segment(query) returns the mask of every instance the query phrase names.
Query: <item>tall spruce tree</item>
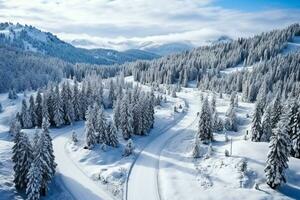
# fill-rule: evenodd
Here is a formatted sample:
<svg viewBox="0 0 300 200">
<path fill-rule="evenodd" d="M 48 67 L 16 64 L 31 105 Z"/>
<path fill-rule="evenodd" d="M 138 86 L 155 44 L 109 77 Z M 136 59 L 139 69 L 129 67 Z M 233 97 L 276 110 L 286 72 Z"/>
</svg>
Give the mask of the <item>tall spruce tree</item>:
<svg viewBox="0 0 300 200">
<path fill-rule="evenodd" d="M 14 180 L 15 186 L 17 190 L 25 190 L 27 186 L 28 181 L 27 176 L 28 173 L 33 159 L 33 154 L 31 145 L 28 138 L 26 134 L 22 132 L 18 132 L 15 137 L 14 142 L 15 143 L 13 147 L 13 155 L 12 159 L 14 163 L 13 170 L 14 168 Z"/>
<path fill-rule="evenodd" d="M 269 104 L 266 109 L 263 116 L 262 123 L 262 132 L 261 141 L 264 142 L 269 142 L 271 137 L 273 133 L 272 132 L 272 124 L 271 120 L 272 110 L 271 106 Z"/>
<path fill-rule="evenodd" d="M 37 117 L 35 111 L 35 103 L 33 95 L 31 95 L 29 101 L 29 106 L 28 110 L 29 114 L 31 117 L 32 128 L 34 126 L 36 126 L 36 124 L 35 124 L 37 119 L 36 119 Z"/>
<path fill-rule="evenodd" d="M 113 106 L 113 110 L 114 118 L 113 116 L 114 123 L 117 129 L 121 129 L 121 99 L 118 97 Z"/>
<path fill-rule="evenodd" d="M 265 169 L 265 173 L 267 181 L 267 183 L 270 187 L 274 189 L 280 186 L 282 182 L 286 182 L 285 171 L 288 167 L 288 159 L 290 154 L 291 146 L 291 141 L 288 134 L 288 120 L 287 116 L 284 114 L 282 114 L 280 120 L 277 124 L 274 135 L 271 138 L 271 140 L 269 146 L 269 152 L 267 158 L 266 166 Z"/>
<path fill-rule="evenodd" d="M 63 108 L 63 104 L 60 93 L 58 84 L 55 88 L 54 95 L 54 99 L 53 104 L 54 102 L 53 109 L 53 120 L 55 124 L 56 127 L 59 127 L 64 124 Z"/>
<path fill-rule="evenodd" d="M 30 170 L 29 171 L 27 175 L 28 182 L 26 190 L 27 198 L 27 200 L 40 200 L 40 193 L 42 181 L 42 167 L 41 169 L 42 163 L 40 159 L 39 153 L 36 153 L 33 161 L 31 164 Z"/>
<path fill-rule="evenodd" d="M 95 133 L 95 129 L 93 121 L 95 117 L 93 113 L 93 109 L 92 106 L 89 106 L 86 114 L 85 131 L 85 142 L 87 147 L 90 148 L 91 148 L 96 144 L 97 140 Z"/>
<path fill-rule="evenodd" d="M 118 141 L 117 131 L 115 125 L 114 127 L 114 123 L 110 122 L 109 122 L 106 129 L 106 144 L 113 147 L 117 147 L 119 142 Z"/>
<path fill-rule="evenodd" d="M 280 119 L 280 117 L 282 113 L 282 107 L 283 109 L 282 105 L 280 93 L 278 92 L 273 102 L 271 121 L 272 121 L 272 129 L 276 128 L 276 126 Z"/>
<path fill-rule="evenodd" d="M 40 90 L 38 90 L 36 98 L 35 112 L 36 120 L 36 126 L 41 127 L 42 123 L 43 115 L 43 100 L 42 95 Z"/>
<path fill-rule="evenodd" d="M 54 152 L 53 153 L 52 139 L 49 133 L 49 128 L 50 126 L 49 119 L 45 118 L 43 120 L 42 126 L 42 130 L 41 135 L 39 139 L 40 159 L 42 160 L 42 167 L 41 165 L 42 171 L 41 194 L 45 196 L 48 190 L 48 185 L 51 181 L 55 173 L 55 170 L 56 166 Z"/>
<path fill-rule="evenodd" d="M 120 129 L 122 130 L 123 138 L 126 140 L 128 140 L 131 136 L 133 133 L 133 124 L 132 111 L 132 107 L 130 103 L 130 94 L 127 92 L 122 99 L 121 103 L 120 116 Z"/>
<path fill-rule="evenodd" d="M 198 130 L 197 134 L 200 140 L 207 144 L 213 140 L 212 125 L 212 118 L 210 106 L 208 102 L 207 96 L 203 102 L 201 110 L 199 117 Z"/>
<path fill-rule="evenodd" d="M 75 78 L 74 83 L 72 95 L 72 103 L 74 107 L 74 112 L 75 120 L 82 120 L 83 118 L 81 110 L 81 105 L 79 105 L 83 102 L 80 102 L 80 95 L 81 97 L 80 93 L 77 80 Z"/>
<path fill-rule="evenodd" d="M 25 99 L 23 99 L 22 102 L 21 118 L 22 119 L 21 121 L 22 127 L 27 128 L 31 128 L 32 126 L 32 120 L 31 116 L 27 107 L 27 103 Z"/>
<path fill-rule="evenodd" d="M 289 135 L 292 140 L 293 146 L 291 150 L 291 155 L 295 157 L 300 158 L 300 154 L 299 156 L 300 150 L 299 146 L 300 138 L 299 139 L 300 131 L 300 113 L 299 111 L 300 107 L 297 99 L 295 98 L 293 98 L 288 101 L 289 105 L 288 116 L 289 121 L 288 122 L 289 126 L 288 131 Z"/>
<path fill-rule="evenodd" d="M 261 106 L 260 104 L 256 104 L 255 109 L 253 116 L 252 123 L 252 131 L 251 140 L 255 142 L 259 142 L 261 139 L 262 133 L 263 133 L 262 129 L 261 118 L 261 110 L 260 106 Z"/>
<path fill-rule="evenodd" d="M 95 102 L 94 109 L 94 114 L 96 117 L 96 121 L 94 126 L 95 130 L 97 133 L 97 143 L 107 143 L 106 141 L 106 137 L 105 133 L 106 129 L 106 118 L 105 118 L 103 109 L 102 105 L 100 106 L 96 103 Z"/>
</svg>

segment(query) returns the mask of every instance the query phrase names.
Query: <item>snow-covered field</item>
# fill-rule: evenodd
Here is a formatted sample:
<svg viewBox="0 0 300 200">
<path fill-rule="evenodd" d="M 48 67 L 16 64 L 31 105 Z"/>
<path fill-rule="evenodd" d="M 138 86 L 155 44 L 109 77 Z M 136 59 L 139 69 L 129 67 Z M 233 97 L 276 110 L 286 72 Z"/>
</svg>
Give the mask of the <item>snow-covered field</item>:
<svg viewBox="0 0 300 200">
<path fill-rule="evenodd" d="M 208 158 L 203 157 L 198 159 L 192 159 L 191 154 L 195 134 L 197 130 L 197 124 L 193 124 L 189 128 L 184 130 L 170 141 L 165 147 L 160 156 L 159 169 L 159 173 L 160 199 L 243 199 L 300 199 L 300 184 L 299 175 L 300 163 L 299 159 L 290 158 L 287 174 L 288 183 L 278 191 L 273 190 L 265 184 L 264 168 L 268 150 L 268 143 L 256 143 L 244 138 L 246 131 L 251 129 L 251 118 L 247 118 L 246 114 L 251 115 L 253 111 L 253 104 L 240 102 L 237 111 L 239 122 L 239 132 L 228 132 L 228 137 L 232 139 L 232 156 L 228 157 L 224 155 L 225 150 L 230 150 L 230 141 L 226 143 L 224 134 L 214 134 L 215 141 L 212 144 L 213 151 L 211 156 Z M 217 110 L 220 117 L 224 117 L 229 104 L 229 99 L 217 99 Z M 244 177 L 239 171 L 239 166 L 242 161 L 246 161 L 248 166 Z M 207 146 L 203 145 L 201 149 L 204 155 L 207 151 Z M 259 189 L 253 188 L 257 182 Z"/>
</svg>

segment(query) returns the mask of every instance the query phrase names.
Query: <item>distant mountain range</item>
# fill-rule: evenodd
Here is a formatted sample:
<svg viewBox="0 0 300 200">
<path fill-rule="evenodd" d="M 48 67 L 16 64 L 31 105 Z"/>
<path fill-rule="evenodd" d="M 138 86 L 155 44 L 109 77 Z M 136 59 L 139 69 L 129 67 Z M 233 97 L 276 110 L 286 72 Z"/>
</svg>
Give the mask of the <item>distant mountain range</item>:
<svg viewBox="0 0 300 200">
<path fill-rule="evenodd" d="M 78 48 L 72 45 L 61 40 L 56 36 L 51 33 L 42 31 L 32 26 L 8 23 L 0 23 L 0 45 L 3 46 L 12 47 L 26 51 L 34 52 L 49 56 L 56 57 L 69 62 L 74 63 L 80 63 L 103 64 L 107 65 L 116 63 L 121 64 L 121 63 L 133 61 L 141 59 L 144 60 L 149 60 L 160 57 L 160 56 L 151 52 L 135 49 L 122 52 L 110 49 L 90 49 Z"/>
<path fill-rule="evenodd" d="M 138 60 L 151 60 L 163 56 L 188 51 L 195 48 L 190 42 L 176 42 L 161 44 L 151 42 L 140 44 L 134 49 L 130 49 L 125 51 L 119 51 L 111 49 L 99 48 L 92 49 L 82 48 L 83 47 L 96 47 L 97 45 L 91 41 L 85 40 L 72 40 L 71 44 L 61 40 L 56 36 L 49 32 L 44 32 L 32 26 L 8 23 L 0 23 L 0 46 L 12 47 L 24 51 L 37 53 L 53 57 L 59 58 L 65 61 L 73 63 L 85 63 L 106 65 L 115 64 L 121 64 L 126 62 L 130 62 Z M 231 42 L 233 40 L 226 36 L 222 36 L 215 40 L 207 41 L 207 44 L 212 45 L 219 43 Z"/>
</svg>

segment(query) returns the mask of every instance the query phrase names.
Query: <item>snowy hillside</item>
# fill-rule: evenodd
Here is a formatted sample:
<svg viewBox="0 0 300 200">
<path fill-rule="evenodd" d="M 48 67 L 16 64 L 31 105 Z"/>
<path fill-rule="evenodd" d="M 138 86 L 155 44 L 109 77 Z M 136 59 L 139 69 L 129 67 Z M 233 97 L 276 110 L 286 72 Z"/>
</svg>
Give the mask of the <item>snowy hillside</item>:
<svg viewBox="0 0 300 200">
<path fill-rule="evenodd" d="M 22 25 L 18 24 L 4 23 L 0 23 L 0 46 L 14 47 L 27 51 L 34 52 L 59 58 L 72 63 L 80 63 L 103 64 L 108 64 L 121 63 L 138 60 L 140 59 L 145 60 L 149 60 L 160 57 L 158 55 L 141 50 L 136 52 L 131 52 L 127 54 L 126 52 L 119 52 L 114 50 L 106 49 L 98 49 L 90 50 L 81 48 L 77 48 L 68 43 L 61 40 L 50 32 L 44 32 L 32 26 Z"/>
</svg>

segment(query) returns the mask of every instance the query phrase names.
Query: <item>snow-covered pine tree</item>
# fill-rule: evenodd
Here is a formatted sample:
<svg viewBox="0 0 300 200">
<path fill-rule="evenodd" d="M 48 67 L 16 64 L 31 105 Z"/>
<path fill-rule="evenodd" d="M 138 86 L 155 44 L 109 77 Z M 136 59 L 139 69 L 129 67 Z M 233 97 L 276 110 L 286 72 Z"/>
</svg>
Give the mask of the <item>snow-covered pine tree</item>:
<svg viewBox="0 0 300 200">
<path fill-rule="evenodd" d="M 132 140 L 130 138 L 127 142 L 127 143 L 124 150 L 123 156 L 128 156 L 132 154 L 134 149 L 134 145 Z"/>
<path fill-rule="evenodd" d="M 17 120 L 17 116 L 11 123 L 9 131 L 13 136 L 16 136 L 18 132 L 19 133 L 21 130 L 21 125 L 18 119 Z"/>
<path fill-rule="evenodd" d="M 54 98 L 53 85 L 49 85 L 47 91 L 43 94 L 46 94 L 47 100 L 48 117 L 50 124 L 54 125 L 54 107 L 53 109 L 54 102 Z"/>
<path fill-rule="evenodd" d="M 75 78 L 74 83 L 72 95 L 72 101 L 74 108 L 74 112 L 75 120 L 82 120 L 83 118 L 81 110 L 81 106 L 80 97 L 81 97 L 80 92 L 78 87 L 78 83 L 76 79 Z"/>
<path fill-rule="evenodd" d="M 209 105 L 207 97 L 206 97 L 203 102 L 200 114 L 199 122 L 198 126 L 198 130 L 197 134 L 200 140 L 207 144 L 211 142 L 213 140 L 212 125 L 212 119 L 210 105 Z"/>
<path fill-rule="evenodd" d="M 103 109 L 102 104 L 100 107 L 95 101 L 94 108 L 94 115 L 96 116 L 96 120 L 94 125 L 95 131 L 96 131 L 98 135 L 96 136 L 97 138 L 97 143 L 101 144 L 102 143 L 107 143 L 106 138 L 106 133 L 105 135 L 106 127 L 106 118 L 105 118 Z"/>
<path fill-rule="evenodd" d="M 133 133 L 133 126 L 132 109 L 132 105 L 130 104 L 129 97 L 130 94 L 127 92 L 123 97 L 121 102 L 120 117 L 120 129 L 122 130 L 123 138 L 126 140 L 128 140 L 131 136 Z"/>
<path fill-rule="evenodd" d="M 27 174 L 30 168 L 31 163 L 33 158 L 32 148 L 28 138 L 26 134 L 22 132 L 19 131 L 15 136 L 14 140 L 13 153 L 12 159 L 14 163 L 13 170 L 14 168 L 14 180 L 15 186 L 17 190 L 25 190 L 27 185 L 28 180 L 27 179 Z"/>
<path fill-rule="evenodd" d="M 41 162 L 39 154 L 35 154 L 35 156 L 28 173 L 27 176 L 28 182 L 26 190 L 27 198 L 25 199 L 30 200 L 40 200 L 40 194 L 42 179 L 42 173 Z"/>
<path fill-rule="evenodd" d="M 16 89 L 11 89 L 10 91 L 9 89 L 8 97 L 9 99 L 14 100 L 18 98 L 18 96 L 15 90 Z"/>
<path fill-rule="evenodd" d="M 132 112 L 133 116 L 133 132 L 138 135 L 142 135 L 145 128 L 143 127 L 144 123 L 143 123 L 145 116 L 145 115 L 142 111 L 144 103 L 142 99 L 139 99 L 138 94 L 135 94 L 138 96 L 133 95 L 134 97 L 133 108 Z"/>
<path fill-rule="evenodd" d="M 72 131 L 72 134 L 71 139 L 73 143 L 77 143 L 78 141 L 77 135 L 75 131 Z"/>
<path fill-rule="evenodd" d="M 3 107 L 1 103 L 0 104 L 0 113 L 3 112 Z"/>
<path fill-rule="evenodd" d="M 148 129 L 152 129 L 154 125 L 154 119 L 155 121 L 154 115 L 155 111 L 154 113 L 154 106 L 155 102 L 154 101 L 155 99 L 154 92 L 155 91 L 151 90 L 150 94 L 146 95 L 148 96 L 147 100 L 148 98 L 147 105 L 148 103 L 147 108 L 147 113 L 146 111 L 149 127 L 148 125 Z"/>
<path fill-rule="evenodd" d="M 266 81 L 264 81 L 262 86 L 260 88 L 256 99 L 257 99 L 256 105 L 257 104 L 261 110 L 261 113 L 263 116 L 264 112 L 263 114 L 266 105 L 267 97 L 266 99 L 267 91 L 267 85 Z"/>
<path fill-rule="evenodd" d="M 114 103 L 113 108 L 113 117 L 114 123 L 117 129 L 120 129 L 121 128 L 120 124 L 121 126 L 121 101 L 118 97 Z"/>
<path fill-rule="evenodd" d="M 55 88 L 54 95 L 53 104 L 53 120 L 55 124 L 56 127 L 59 127 L 64 124 L 63 111 L 63 105 L 59 89 L 59 88 L 58 84 Z"/>
<path fill-rule="evenodd" d="M 86 114 L 85 131 L 85 142 L 87 147 L 91 149 L 96 143 L 97 137 L 96 139 L 94 123 L 93 122 L 95 117 L 93 113 L 93 108 L 90 106 L 89 106 Z"/>
<path fill-rule="evenodd" d="M 262 118 L 262 132 L 261 141 L 264 142 L 269 142 L 272 135 L 273 134 L 272 131 L 271 117 L 272 113 L 272 108 L 270 105 L 266 107 L 264 114 Z"/>
<path fill-rule="evenodd" d="M 61 96 L 63 104 L 64 118 L 64 120 L 66 124 L 70 124 L 74 121 L 75 117 L 74 107 L 72 97 L 72 90 L 71 90 L 69 82 L 67 82 L 62 85 L 62 87 Z"/>
<path fill-rule="evenodd" d="M 269 150 L 266 163 L 265 172 L 267 183 L 271 188 L 275 189 L 280 186 L 282 182 L 286 182 L 285 173 L 285 171 L 288 167 L 288 159 L 290 155 L 291 145 L 291 141 L 288 134 L 288 119 L 285 113 L 281 115 L 280 120 L 277 124 L 274 134 L 271 138 L 271 140 L 269 146 Z"/>
<path fill-rule="evenodd" d="M 183 81 L 183 87 L 187 87 L 188 85 L 188 73 L 186 69 L 184 70 Z"/>
<path fill-rule="evenodd" d="M 71 87 L 68 81 L 66 84 L 66 89 L 67 95 L 66 93 L 67 99 L 67 106 L 66 104 L 68 118 L 67 123 L 70 124 L 75 120 L 75 114 L 73 100 L 73 96 Z"/>
<path fill-rule="evenodd" d="M 260 104 L 256 104 L 255 106 L 255 110 L 253 115 L 251 131 L 251 141 L 257 142 L 261 141 L 261 137 L 263 132 L 262 129 L 261 111 Z"/>
<path fill-rule="evenodd" d="M 42 122 L 43 124 L 43 119 L 45 118 L 49 119 L 50 115 L 49 117 L 48 102 L 48 93 L 44 92 L 43 95 L 42 110 L 42 118 L 43 116 Z"/>
<path fill-rule="evenodd" d="M 80 114 L 82 117 L 82 119 L 86 119 L 86 116 L 85 115 L 88 107 L 88 103 L 86 93 L 86 85 L 84 81 L 83 81 L 81 85 L 81 92 L 78 94 L 80 94 L 79 97 L 80 113 Z"/>
<path fill-rule="evenodd" d="M 42 161 L 42 167 L 41 165 L 42 171 L 41 194 L 45 196 L 48 190 L 48 185 L 51 181 L 54 176 L 56 167 L 54 152 L 53 153 L 52 139 L 49 133 L 49 128 L 50 126 L 49 119 L 45 118 L 43 118 L 42 127 L 42 132 L 39 141 L 39 149 L 41 150 L 40 154 L 40 158 Z"/>
<path fill-rule="evenodd" d="M 26 101 L 24 98 L 22 101 L 21 119 L 22 119 L 21 121 L 22 127 L 27 128 L 31 128 L 32 126 L 32 120 L 28 110 Z"/>
<path fill-rule="evenodd" d="M 113 103 L 115 100 L 115 88 L 113 80 L 111 79 L 109 83 L 109 90 L 107 100 L 107 108 L 111 108 L 113 107 Z"/>
<path fill-rule="evenodd" d="M 218 132 L 223 131 L 224 128 L 222 119 L 220 118 L 217 112 L 213 115 L 213 131 Z"/>
<path fill-rule="evenodd" d="M 42 123 L 43 115 L 43 100 L 42 95 L 40 90 L 38 90 L 36 98 L 35 110 L 36 122 L 35 124 L 39 127 L 41 127 Z"/>
<path fill-rule="evenodd" d="M 40 135 L 39 130 L 37 128 L 36 126 L 34 135 L 31 145 L 32 145 L 32 149 L 34 150 L 37 149 L 39 141 Z"/>
<path fill-rule="evenodd" d="M 31 117 L 32 122 L 30 123 L 32 123 L 32 127 L 37 125 L 35 124 L 37 120 L 36 117 L 37 117 L 35 111 L 35 103 L 33 95 L 31 95 L 29 101 L 29 106 L 28 110 L 29 114 Z"/>
<path fill-rule="evenodd" d="M 113 122 L 109 122 L 106 129 L 106 144 L 113 147 L 117 147 L 119 142 L 118 141 L 117 131 L 115 126 Z"/>
<path fill-rule="evenodd" d="M 172 92 L 171 95 L 174 99 L 175 98 L 177 97 L 176 90 L 175 88 L 172 88 Z"/>
<path fill-rule="evenodd" d="M 200 147 L 200 145 L 198 137 L 196 136 L 194 140 L 192 152 L 192 157 L 195 158 L 199 158 L 200 156 L 200 152 L 201 154 L 200 149 L 199 145 Z"/>
<path fill-rule="evenodd" d="M 292 140 L 292 147 L 291 154 L 293 157 L 300 158 L 300 106 L 297 99 L 293 99 L 291 105 L 288 115 L 289 119 L 289 134 Z"/>
<path fill-rule="evenodd" d="M 236 108 L 229 106 L 232 107 L 228 109 L 228 113 L 229 112 L 225 121 L 225 129 L 229 131 L 237 131 L 238 129 L 238 123 L 236 114 L 235 109 Z"/>
<path fill-rule="evenodd" d="M 273 102 L 272 107 L 272 114 L 271 119 L 272 125 L 272 129 L 276 128 L 276 126 L 278 122 L 280 119 L 280 117 L 282 113 L 282 110 L 283 106 L 282 108 L 281 96 L 279 92 L 278 92 Z"/>
</svg>

